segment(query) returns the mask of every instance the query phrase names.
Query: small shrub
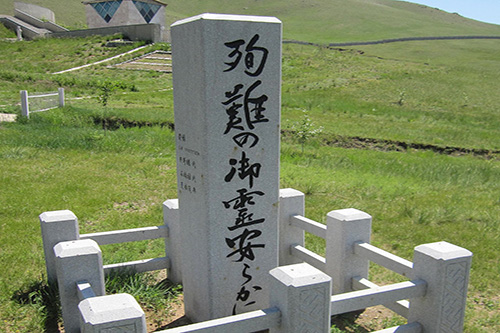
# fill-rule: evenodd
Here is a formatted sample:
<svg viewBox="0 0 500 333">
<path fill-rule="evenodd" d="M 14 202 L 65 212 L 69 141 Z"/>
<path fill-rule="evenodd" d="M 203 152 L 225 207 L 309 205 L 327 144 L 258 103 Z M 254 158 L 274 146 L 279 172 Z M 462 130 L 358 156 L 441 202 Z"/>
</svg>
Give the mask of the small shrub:
<svg viewBox="0 0 500 333">
<path fill-rule="evenodd" d="M 303 115 L 301 120 L 297 122 L 292 125 L 291 130 L 295 132 L 296 139 L 299 144 L 301 144 L 302 152 L 304 152 L 304 146 L 309 140 L 318 135 L 323 131 L 323 127 L 316 127 L 314 123 L 311 120 L 308 114 L 307 110 L 303 110 Z"/>
</svg>

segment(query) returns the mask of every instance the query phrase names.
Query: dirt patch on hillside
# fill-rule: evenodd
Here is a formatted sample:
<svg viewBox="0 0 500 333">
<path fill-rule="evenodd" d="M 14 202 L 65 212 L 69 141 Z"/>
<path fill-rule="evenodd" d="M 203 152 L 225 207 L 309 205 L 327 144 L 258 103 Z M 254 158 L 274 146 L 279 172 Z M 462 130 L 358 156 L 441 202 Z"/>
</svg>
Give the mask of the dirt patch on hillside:
<svg viewBox="0 0 500 333">
<path fill-rule="evenodd" d="M 166 127 L 171 130 L 174 130 L 174 123 L 169 121 L 161 122 L 134 121 L 115 117 L 107 117 L 103 118 L 98 116 L 93 116 L 92 118 L 95 125 L 99 125 L 103 127 L 103 129 L 110 130 L 117 130 L 121 128 L 144 127 L 151 127 L 153 126 Z"/>
<path fill-rule="evenodd" d="M 335 136 L 337 137 L 323 138 L 323 144 L 330 146 L 334 146 L 346 148 L 365 149 L 387 151 L 401 151 L 401 152 L 409 150 L 426 151 L 432 151 L 441 154 L 457 156 L 468 155 L 480 156 L 489 159 L 500 157 L 500 150 L 492 150 L 456 147 L 450 146 L 440 146 L 428 144 L 412 143 L 391 140 L 356 137 L 345 137 Z"/>
<path fill-rule="evenodd" d="M 401 141 L 381 139 L 371 138 L 365 138 L 357 136 L 350 137 L 331 134 L 323 134 L 319 139 L 322 145 L 345 148 L 352 149 L 359 149 L 383 151 L 395 151 L 404 152 L 409 150 L 420 151 L 430 151 L 441 154 L 455 156 L 471 155 L 481 157 L 487 159 L 500 159 L 500 150 L 495 150 L 467 148 L 448 146 L 441 146 L 429 144 L 414 143 Z M 288 130 L 282 130 L 281 134 L 284 139 L 293 140 L 296 134 L 294 131 Z"/>
</svg>

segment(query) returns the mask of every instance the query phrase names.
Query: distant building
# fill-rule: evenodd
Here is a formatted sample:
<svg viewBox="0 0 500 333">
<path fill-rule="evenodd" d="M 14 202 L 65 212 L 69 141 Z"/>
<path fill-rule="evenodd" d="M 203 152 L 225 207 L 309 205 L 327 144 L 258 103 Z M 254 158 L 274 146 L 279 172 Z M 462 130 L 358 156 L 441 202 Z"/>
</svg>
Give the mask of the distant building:
<svg viewBox="0 0 500 333">
<path fill-rule="evenodd" d="M 86 8 L 86 15 L 88 28 L 98 28 L 118 26 L 144 24 L 159 24 L 164 32 L 166 17 L 165 10 L 166 4 L 156 0 L 92 0 L 88 1 L 82 1 Z"/>
</svg>

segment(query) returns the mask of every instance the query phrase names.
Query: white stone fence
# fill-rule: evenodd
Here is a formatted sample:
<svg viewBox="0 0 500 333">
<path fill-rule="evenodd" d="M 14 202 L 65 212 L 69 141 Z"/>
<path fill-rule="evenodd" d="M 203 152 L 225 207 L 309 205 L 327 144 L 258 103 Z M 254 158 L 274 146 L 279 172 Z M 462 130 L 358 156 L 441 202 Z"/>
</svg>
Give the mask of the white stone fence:
<svg viewBox="0 0 500 333">
<path fill-rule="evenodd" d="M 460 247 L 444 242 L 421 245 L 415 248 L 413 263 L 370 245 L 371 216 L 356 209 L 335 210 L 327 214 L 326 225 L 304 218 L 304 193 L 291 189 L 284 189 L 280 191 L 279 252 L 279 266 L 271 271 L 270 308 L 167 330 L 163 332 L 250 332 L 268 329 L 272 332 L 330 332 L 330 316 L 378 305 L 383 305 L 406 318 L 409 324 L 383 330 L 378 332 L 462 332 L 467 290 L 472 253 Z M 160 226 L 80 235 L 76 216 L 69 210 L 42 213 L 40 218 L 48 278 L 50 283 L 58 282 L 66 332 L 95 332 L 105 328 L 127 327 L 131 332 L 146 332 L 144 313 L 132 296 L 124 294 L 104 296 L 104 275 L 115 269 L 128 269 L 138 272 L 167 269 L 169 281 L 182 283 L 180 231 L 178 202 L 175 198 L 164 202 L 164 225 Z M 103 266 L 99 245 L 165 238 L 166 257 Z M 379 287 L 368 280 L 369 260 L 406 277 L 409 281 Z M 326 239 L 326 259 L 308 250 L 304 245 L 304 231 Z"/>
<path fill-rule="evenodd" d="M 38 94 L 29 95 L 28 91 L 24 90 L 20 91 L 21 103 L 21 112 L 22 116 L 29 118 L 29 113 L 40 112 L 50 110 L 58 107 L 62 107 L 65 105 L 64 98 L 64 88 L 58 88 L 57 92 L 42 93 Z"/>
</svg>

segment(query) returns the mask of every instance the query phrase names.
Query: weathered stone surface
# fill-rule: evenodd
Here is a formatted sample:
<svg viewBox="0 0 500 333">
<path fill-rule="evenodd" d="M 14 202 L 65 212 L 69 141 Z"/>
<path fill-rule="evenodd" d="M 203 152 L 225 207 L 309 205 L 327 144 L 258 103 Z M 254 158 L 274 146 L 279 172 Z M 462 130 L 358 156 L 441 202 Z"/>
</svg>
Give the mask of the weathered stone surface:
<svg viewBox="0 0 500 333">
<path fill-rule="evenodd" d="M 145 314 L 133 296 L 126 294 L 116 294 L 99 297 L 95 297 L 86 299 L 80 302 L 78 306 L 81 314 L 80 320 L 81 320 L 82 333 L 117 332 L 121 332 L 138 333 L 147 332 L 147 328 L 145 318 Z"/>
<path fill-rule="evenodd" d="M 269 272 L 273 277 L 271 295 L 271 305 L 279 308 L 282 313 L 282 320 L 280 328 L 275 331 L 278 332 L 288 333 L 295 332 L 330 332 L 330 308 L 331 278 L 317 269 L 305 263 L 286 266 L 278 267 Z"/>
<path fill-rule="evenodd" d="M 78 306 L 80 302 L 77 289 L 77 283 L 83 281 L 87 281 L 91 286 L 96 296 L 101 296 L 105 294 L 104 285 L 104 275 L 102 263 L 102 253 L 97 243 L 89 239 L 58 243 L 54 248 L 58 285 L 65 331 L 71 333 L 80 331 L 80 326 Z"/>
<path fill-rule="evenodd" d="M 179 21 L 172 25 L 172 37 L 174 100 L 177 147 L 177 167 L 180 219 L 182 223 L 182 241 L 184 246 L 182 271 L 187 315 L 196 322 L 267 307 L 269 290 L 268 271 L 277 266 L 278 260 L 279 144 L 281 53 L 281 23 L 277 18 L 211 14 L 205 14 Z"/>
</svg>

